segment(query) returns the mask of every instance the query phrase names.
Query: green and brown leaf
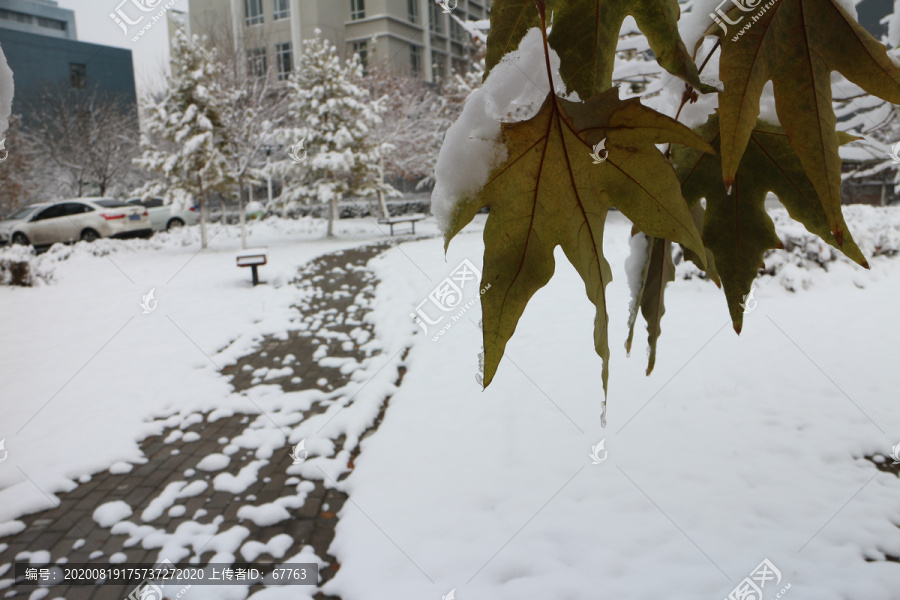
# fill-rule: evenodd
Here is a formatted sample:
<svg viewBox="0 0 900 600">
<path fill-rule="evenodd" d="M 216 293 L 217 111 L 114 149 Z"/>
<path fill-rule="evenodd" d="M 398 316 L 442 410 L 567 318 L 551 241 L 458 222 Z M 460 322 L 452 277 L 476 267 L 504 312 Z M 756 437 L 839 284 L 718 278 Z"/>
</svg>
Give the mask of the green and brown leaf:
<svg viewBox="0 0 900 600">
<path fill-rule="evenodd" d="M 612 277 L 601 247 L 607 210 L 614 205 L 646 234 L 678 242 L 705 257 L 702 239 L 680 190 L 675 172 L 655 144 L 673 142 L 708 152 L 712 148 L 694 133 L 672 119 L 643 106 L 637 99 L 622 101 L 614 88 L 581 103 L 573 103 L 549 94 L 538 114 L 529 121 L 503 125 L 501 136 L 508 153 L 505 161 L 495 169 L 482 191 L 459 202 L 446 235 L 447 244 L 485 206 L 491 209 L 484 233 L 485 247 L 484 282 L 491 285 L 482 297 L 485 355 L 484 385 L 489 385 L 528 301 L 552 277 L 555 268 L 554 249 L 559 245 L 582 277 L 588 297 L 596 307 L 594 338 L 596 352 L 603 360 L 603 383 L 606 390 L 609 357 L 605 289 Z M 593 146 L 606 139 L 607 160 L 596 165 L 591 156 Z"/>
<path fill-rule="evenodd" d="M 852 260 L 867 267 L 866 260 L 850 234 L 839 212 L 839 224 L 845 233 L 842 247 L 832 233 L 830 222 L 814 184 L 806 174 L 802 162 L 790 144 L 788 136 L 782 128 L 758 122 L 751 131 L 747 147 L 735 175 L 731 194 L 726 194 L 719 157 L 702 153 L 692 148 L 676 148 L 672 154 L 685 199 L 696 209 L 701 198 L 706 198 L 706 209 L 703 218 L 703 238 L 714 259 L 715 268 L 722 282 L 734 328 L 739 333 L 742 327 L 743 311 L 740 304 L 744 296 L 750 291 L 766 252 L 781 246 L 771 219 L 764 208 L 768 192 L 775 194 L 792 217 L 829 244 L 840 249 Z M 697 132 L 718 151 L 721 142 L 719 119 L 713 116 Z M 837 138 L 845 143 L 851 139 L 845 136 Z"/>
<path fill-rule="evenodd" d="M 886 48 L 861 27 L 835 0 L 779 0 L 755 22 L 751 21 L 761 8 L 746 13 L 735 7 L 726 14 L 731 21 L 742 20 L 725 34 L 716 24 L 707 32 L 721 37 L 720 77 L 724 85 L 724 93 L 720 95 L 722 173 L 725 186 L 733 185 L 743 156 L 757 125 L 761 95 L 766 82 L 773 81 L 777 115 L 789 141 L 816 190 L 834 238 L 840 247 L 846 240 L 841 209 L 841 159 L 837 150 L 840 144 L 832 102 L 831 71 L 837 71 L 869 93 L 893 103 L 900 103 L 900 70 L 887 55 Z M 752 23 L 751 27 L 738 36 L 742 28 Z"/>
<path fill-rule="evenodd" d="M 675 267 L 672 257 L 672 243 L 667 240 L 646 236 L 646 255 L 636 295 L 632 300 L 633 307 L 628 322 L 629 333 L 626 342 L 626 351 L 630 353 L 632 345 L 638 310 L 647 322 L 649 351 L 647 375 L 651 373 L 655 365 L 657 343 L 661 333 L 661 323 L 665 310 L 664 299 L 666 286 L 675 280 Z"/>
<path fill-rule="evenodd" d="M 678 0 L 547 0 L 547 10 L 554 15 L 554 23 L 549 35 L 550 46 L 559 54 L 561 61 L 561 76 L 569 91 L 576 91 L 581 98 L 588 98 L 612 87 L 612 78 L 619 33 L 626 17 L 632 16 L 647 39 L 660 65 L 696 88 L 710 90 L 700 84 L 697 68 L 680 36 L 677 26 L 680 12 Z M 540 26 L 540 16 L 534 0 L 498 0 L 492 5 L 490 34 L 488 38 L 486 54 L 486 75 L 507 53 L 515 50 L 529 29 Z"/>
<path fill-rule="evenodd" d="M 554 8 L 554 24 L 549 36 L 550 46 L 559 54 L 561 62 L 560 74 L 569 91 L 576 91 L 583 99 L 611 88 L 619 34 L 626 16 L 632 16 L 647 39 L 659 65 L 698 89 L 702 89 L 697 68 L 680 36 L 677 25 L 680 14 L 678 0 L 568 0 L 548 3 Z"/>
</svg>

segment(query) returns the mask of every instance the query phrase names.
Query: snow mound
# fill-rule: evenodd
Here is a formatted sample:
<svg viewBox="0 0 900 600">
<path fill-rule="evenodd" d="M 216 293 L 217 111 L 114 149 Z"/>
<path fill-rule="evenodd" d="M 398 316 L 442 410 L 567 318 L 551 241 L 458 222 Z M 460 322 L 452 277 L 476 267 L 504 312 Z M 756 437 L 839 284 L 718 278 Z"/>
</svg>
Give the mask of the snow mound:
<svg viewBox="0 0 900 600">
<path fill-rule="evenodd" d="M 517 50 L 506 55 L 492 70 L 483 87 L 470 95 L 458 120 L 448 130 L 435 167 L 436 181 L 432 197 L 432 207 L 439 229 L 446 234 L 459 203 L 478 192 L 486 184 L 493 169 L 506 158 L 506 150 L 500 139 L 502 122 L 518 122 L 528 120 L 536 114 L 550 91 L 545 75 L 532 80 L 521 73 L 545 73 L 542 37 L 539 29 L 533 28 L 526 34 Z M 564 94 L 564 87 L 558 75 L 560 59 L 551 48 L 550 59 L 554 87 L 557 93 Z"/>
<path fill-rule="evenodd" d="M 249 520 L 255 523 L 259 527 L 267 527 L 291 518 L 290 513 L 283 507 L 274 503 L 269 503 L 259 506 L 245 505 L 238 509 L 237 517 L 242 520 Z"/>
<path fill-rule="evenodd" d="M 131 507 L 125 502 L 120 500 L 108 502 L 98 507 L 93 514 L 93 520 L 98 523 L 102 528 L 110 527 L 115 524 L 128 518 L 133 514 Z"/>
</svg>

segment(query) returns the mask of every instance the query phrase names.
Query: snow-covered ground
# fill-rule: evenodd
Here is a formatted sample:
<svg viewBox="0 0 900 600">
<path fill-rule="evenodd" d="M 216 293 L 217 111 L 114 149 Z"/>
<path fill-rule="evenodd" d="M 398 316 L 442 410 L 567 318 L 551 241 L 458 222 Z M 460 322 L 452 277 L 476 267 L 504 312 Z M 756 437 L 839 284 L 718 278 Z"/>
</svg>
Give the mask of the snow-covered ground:
<svg viewBox="0 0 900 600">
<path fill-rule="evenodd" d="M 724 598 L 766 558 L 781 571 L 782 580 L 763 588 L 768 600 L 790 583 L 789 598 L 888 600 L 900 598 L 900 564 L 883 562 L 884 553 L 900 556 L 900 481 L 861 457 L 888 453 L 900 440 L 899 372 L 893 366 L 900 329 L 896 299 L 900 293 L 900 261 L 875 257 L 870 273 L 838 260 L 825 270 L 789 265 L 775 281 L 760 280 L 755 312 L 746 316 L 743 336 L 733 334 L 722 293 L 698 278 L 670 285 L 656 370 L 648 379 L 640 349 L 627 359 L 623 349 L 628 296 L 623 269 L 630 225 L 614 213 L 604 241 L 616 279 L 609 289 L 612 347 L 608 427 L 600 428 L 601 399 L 600 362 L 592 350 L 592 307 L 574 270 L 558 252 L 556 277 L 529 304 L 492 386 L 483 393 L 475 379 L 480 341 L 477 305 L 436 341 L 408 323 L 408 314 L 465 258 L 480 266 L 483 247 L 479 234 L 455 238 L 445 263 L 437 239 L 408 244 L 372 262 L 380 279 L 378 315 L 381 328 L 416 344 L 406 360 L 409 370 L 377 434 L 363 442 L 361 455 L 345 486 L 354 501 L 343 510 L 332 552 L 341 558 L 342 568 L 325 590 L 346 599 L 440 598 L 453 589 L 458 599 Z M 855 208 L 857 229 L 897 235 L 897 213 Z M 608 459 L 595 465 L 590 453 L 604 439 Z"/>
<path fill-rule="evenodd" d="M 311 458 L 290 474 L 335 481 L 348 463 L 348 445 L 337 455 L 327 437 L 339 431 L 351 439 L 370 423 L 382 398 L 393 393 L 380 429 L 364 440 L 353 473 L 339 485 L 349 493 L 330 552 L 342 566 L 323 590 L 349 600 L 456 597 L 460 600 L 530 598 L 723 598 L 765 558 L 782 571 L 779 585 L 767 582 L 765 600 L 790 584 L 786 597 L 864 600 L 900 599 L 900 565 L 883 561 L 884 555 L 900 556 L 900 479 L 877 471 L 864 455 L 887 455 L 900 440 L 899 371 L 891 367 L 900 328 L 895 300 L 900 292 L 900 260 L 874 256 L 869 273 L 841 261 L 828 262 L 829 270 L 789 263 L 774 281 L 763 277 L 740 339 L 732 333 L 722 293 L 696 277 L 669 285 L 656 371 L 647 379 L 638 332 L 632 358 L 623 355 L 628 294 L 623 269 L 630 225 L 614 212 L 604 242 L 616 278 L 609 288 L 612 357 L 607 428 L 601 428 L 600 363 L 591 346 L 592 309 L 577 275 L 560 254 L 556 277 L 530 303 L 492 386 L 483 393 L 475 380 L 480 345 L 477 302 L 454 323 L 429 326 L 427 335 L 409 316 L 465 258 L 480 269 L 483 249 L 478 222 L 455 239 L 445 260 L 439 238 L 402 244 L 369 263 L 381 280 L 371 316 L 381 352 L 359 366 L 347 387 L 357 400 L 296 424 L 288 407 L 310 402 L 264 382 L 248 398 L 234 392 L 219 368 L 250 352 L 263 335 L 302 327 L 294 308 L 302 292 L 289 283 L 300 265 L 323 253 L 385 239 L 368 220 L 341 221 L 338 240 L 324 241 L 319 221 L 268 221 L 253 224 L 251 244 L 269 246 L 269 264 L 260 271 L 268 285 L 251 288 L 249 272 L 233 265 L 239 241 L 235 227 L 223 230 L 201 254 L 193 230 L 147 241 L 108 242 L 64 248 L 39 259 L 51 282 L 31 288 L 0 287 L 0 408 L 8 458 L 0 466 L 0 536 L 18 531 L 18 517 L 50 506 L 47 495 L 73 489 L 79 479 L 109 468 L 119 473 L 144 460 L 138 442 L 213 409 L 260 415 L 259 405 L 279 412 L 293 444 L 304 438 Z M 897 241 L 898 212 L 853 208 L 849 226 L 870 256 L 882 237 Z M 101 525 L 136 536 L 140 518 L 128 505 L 109 504 L 93 516 Z M 184 598 L 244 598 L 240 588 L 193 587 Z M 253 596 L 255 600 L 304 599 L 308 590 L 270 588 Z M 225 555 L 236 553 L 242 539 L 236 529 L 220 532 L 215 546 Z M 261 418 L 256 443 L 274 448 L 286 440 Z M 164 490 L 153 505 L 157 514 L 192 489 Z M 276 507 L 260 512 L 247 497 L 245 515 L 266 522 Z M 393 386 L 402 350 L 411 345 L 401 386 Z M 160 556 L 187 546 L 187 531 L 160 550 Z M 145 315 L 139 303 L 154 288 L 157 308 Z M 223 454 L 202 461 L 213 472 L 223 467 Z M 213 536 L 218 526 L 203 524 L 192 535 Z M 274 556 L 286 540 L 273 538 L 268 544 Z M 464 306 L 475 298 L 472 286 L 465 288 Z"/>
<path fill-rule="evenodd" d="M 257 415 L 259 411 L 246 397 L 235 393 L 218 369 L 250 351 L 263 335 L 300 328 L 297 311 L 290 307 L 301 299 L 297 288 L 289 284 L 304 263 L 325 253 L 385 240 L 378 225 L 367 219 L 339 222 L 336 239 L 324 240 L 324 222 L 305 218 L 298 221 L 270 220 L 251 224 L 250 246 L 268 246 L 268 264 L 260 268 L 260 279 L 268 284 L 252 287 L 250 269 L 236 267 L 235 254 L 241 247 L 238 227 L 211 228 L 209 249 L 200 253 L 197 227 L 132 242 L 101 240 L 92 245 L 58 246 L 37 258 L 37 269 L 51 280 L 31 288 L 0 286 L 0 391 L 0 435 L 10 456 L 0 467 L 0 536 L 16 530 L 15 517 L 51 506 L 45 495 L 72 489 L 80 477 L 104 470 L 116 463 L 143 462 L 137 442 L 178 422 L 165 422 L 167 417 L 221 409 Z M 146 315 L 140 303 L 153 288 L 155 309 Z M 435 231 L 426 224 L 423 232 Z"/>
</svg>

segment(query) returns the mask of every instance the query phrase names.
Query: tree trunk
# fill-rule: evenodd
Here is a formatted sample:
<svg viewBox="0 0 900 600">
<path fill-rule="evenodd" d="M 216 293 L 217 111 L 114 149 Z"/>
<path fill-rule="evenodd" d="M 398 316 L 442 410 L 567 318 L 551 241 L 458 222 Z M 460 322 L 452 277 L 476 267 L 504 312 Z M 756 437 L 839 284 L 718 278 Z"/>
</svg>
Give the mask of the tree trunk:
<svg viewBox="0 0 900 600">
<path fill-rule="evenodd" d="M 207 212 L 205 195 L 203 186 L 202 177 L 198 175 L 199 193 L 200 222 L 201 230 L 201 249 L 205 249 L 208 243 L 207 228 Z"/>
<path fill-rule="evenodd" d="M 327 237 L 334 237 L 334 223 L 338 217 L 338 200 L 336 196 L 333 196 L 329 202 L 328 219 L 327 233 Z"/>
<path fill-rule="evenodd" d="M 245 207 L 243 199 L 244 185 L 243 174 L 238 178 L 239 194 L 239 218 L 241 233 L 242 250 L 247 248 L 247 231 L 246 224 Z"/>
<path fill-rule="evenodd" d="M 389 211 L 385 201 L 383 189 L 379 188 L 378 195 L 379 200 L 382 213 L 382 216 L 386 219 L 390 218 Z M 383 157 L 381 157 L 379 163 L 379 179 L 380 183 L 384 183 L 384 164 Z"/>
</svg>

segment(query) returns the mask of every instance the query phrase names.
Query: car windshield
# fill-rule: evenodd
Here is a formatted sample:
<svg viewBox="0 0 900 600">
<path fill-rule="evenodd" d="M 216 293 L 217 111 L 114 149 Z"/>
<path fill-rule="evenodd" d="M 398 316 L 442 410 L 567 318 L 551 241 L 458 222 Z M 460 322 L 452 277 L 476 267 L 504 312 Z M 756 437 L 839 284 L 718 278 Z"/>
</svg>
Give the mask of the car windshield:
<svg viewBox="0 0 900 600">
<path fill-rule="evenodd" d="M 93 202 L 98 205 L 105 208 L 114 208 L 129 207 L 130 205 L 124 202 L 117 200 L 101 199 L 103 200 L 94 200 Z"/>
<path fill-rule="evenodd" d="M 20 209 L 7 217 L 8 220 L 17 220 L 26 218 L 37 210 L 47 205 L 31 205 Z"/>
</svg>

